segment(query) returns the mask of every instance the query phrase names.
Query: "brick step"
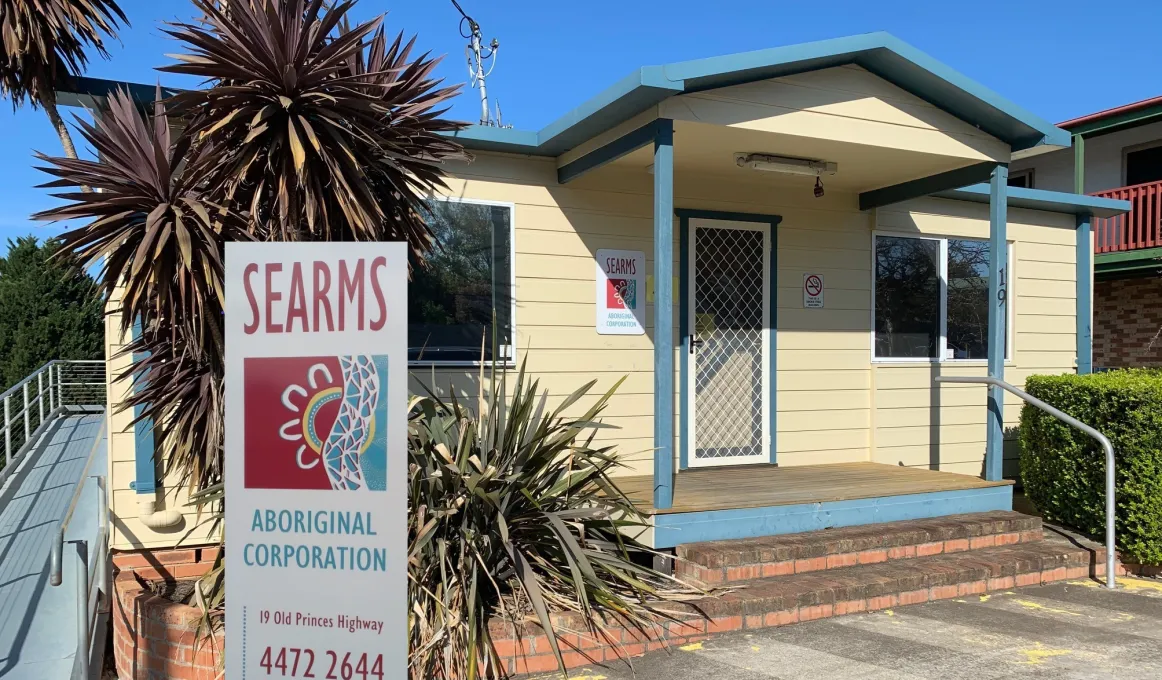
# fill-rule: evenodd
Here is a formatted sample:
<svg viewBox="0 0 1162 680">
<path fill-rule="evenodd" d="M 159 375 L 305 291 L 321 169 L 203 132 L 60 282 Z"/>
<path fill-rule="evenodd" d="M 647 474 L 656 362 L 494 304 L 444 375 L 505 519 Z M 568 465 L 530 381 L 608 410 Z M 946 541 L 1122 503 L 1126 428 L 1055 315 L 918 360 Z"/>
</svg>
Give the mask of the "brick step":
<svg viewBox="0 0 1162 680">
<path fill-rule="evenodd" d="M 679 545 L 676 549 L 675 576 L 700 587 L 715 587 L 769 577 L 845 568 L 853 566 L 965 551 L 1042 540 L 1041 518 L 1008 511 L 994 511 L 927 519 L 840 528 L 760 538 Z"/>
<path fill-rule="evenodd" d="M 633 657 L 660 648 L 700 641 L 719 633 L 760 629 L 847 614 L 877 610 L 1067 580 L 1104 576 L 1104 553 L 1055 537 L 1043 540 L 797 574 L 757 579 L 691 602 L 673 603 L 665 607 L 675 620 L 645 632 L 614 627 L 607 632 L 619 642 L 623 652 Z M 539 627 L 532 625 L 520 632 L 498 625 L 493 632 L 494 644 L 511 673 L 525 673 L 554 670 L 557 664 Z M 568 668 L 604 663 L 621 663 L 618 649 L 604 640 L 583 634 L 566 636 L 565 657 Z M 581 631 L 585 625 L 570 614 L 557 618 L 561 628 Z"/>
</svg>

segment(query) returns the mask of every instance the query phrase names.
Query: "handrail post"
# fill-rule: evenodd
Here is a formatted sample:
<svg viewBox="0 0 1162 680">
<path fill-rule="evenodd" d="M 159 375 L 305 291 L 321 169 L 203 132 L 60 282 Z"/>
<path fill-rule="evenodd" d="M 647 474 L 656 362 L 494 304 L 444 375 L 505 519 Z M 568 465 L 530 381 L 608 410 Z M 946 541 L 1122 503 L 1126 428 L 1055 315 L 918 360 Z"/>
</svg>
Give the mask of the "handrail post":
<svg viewBox="0 0 1162 680">
<path fill-rule="evenodd" d="M 44 422 L 44 402 L 43 395 L 44 391 L 43 384 L 43 373 L 38 373 L 37 376 L 38 391 L 37 395 L 38 411 L 39 416 L 38 425 Z"/>
<path fill-rule="evenodd" d="M 11 425 L 10 402 L 10 396 L 5 396 L 3 400 L 4 418 L 4 426 L 6 457 L 6 466 L 10 466 L 12 463 Z"/>
<path fill-rule="evenodd" d="M 1106 461 L 1106 476 L 1105 480 L 1106 494 L 1106 587 L 1113 590 L 1116 586 L 1116 567 L 1115 514 L 1116 510 L 1115 453 L 1112 444 L 1107 437 L 1097 430 L 1045 402 L 1002 380 L 992 377 L 950 376 L 936 376 L 935 383 L 960 383 L 981 384 L 1002 389 L 1020 398 L 1026 402 L 1097 440 L 1104 450 Z"/>
<path fill-rule="evenodd" d="M 78 646 L 77 651 L 80 679 L 89 680 L 90 654 L 89 621 L 88 603 L 89 597 L 89 576 L 86 556 L 87 541 L 80 540 L 76 542 L 78 561 L 77 567 L 78 599 L 77 609 L 78 619 Z"/>
<path fill-rule="evenodd" d="M 48 369 L 48 398 L 49 412 L 51 413 L 55 411 L 54 404 L 53 379 L 53 369 L 55 365 L 55 362 L 49 364 Z"/>
<path fill-rule="evenodd" d="M 24 442 L 26 445 L 31 437 L 31 433 L 29 417 L 29 407 L 28 382 L 25 382 L 22 387 L 23 399 L 23 412 L 24 422 L 25 438 Z"/>
</svg>

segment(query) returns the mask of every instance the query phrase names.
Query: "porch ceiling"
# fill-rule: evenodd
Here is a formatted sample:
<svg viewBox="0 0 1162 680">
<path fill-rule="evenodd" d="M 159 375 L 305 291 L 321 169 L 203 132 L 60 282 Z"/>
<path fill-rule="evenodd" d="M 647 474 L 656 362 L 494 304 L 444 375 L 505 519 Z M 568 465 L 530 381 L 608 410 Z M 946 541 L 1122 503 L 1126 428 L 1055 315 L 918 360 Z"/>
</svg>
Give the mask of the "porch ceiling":
<svg viewBox="0 0 1162 680">
<path fill-rule="evenodd" d="M 980 161 L 891 148 L 782 134 L 758 130 L 675 120 L 674 164 L 676 173 L 694 173 L 754 180 L 764 175 L 783 185 L 802 185 L 809 189 L 814 183 L 814 177 L 764 173 L 738 167 L 733 156 L 736 152 L 761 153 L 819 159 L 838 163 L 838 173 L 822 177 L 826 188 L 854 192 L 861 192 L 905 182 L 972 165 Z M 647 145 L 606 166 L 645 172 L 653 162 L 653 148 Z"/>
</svg>

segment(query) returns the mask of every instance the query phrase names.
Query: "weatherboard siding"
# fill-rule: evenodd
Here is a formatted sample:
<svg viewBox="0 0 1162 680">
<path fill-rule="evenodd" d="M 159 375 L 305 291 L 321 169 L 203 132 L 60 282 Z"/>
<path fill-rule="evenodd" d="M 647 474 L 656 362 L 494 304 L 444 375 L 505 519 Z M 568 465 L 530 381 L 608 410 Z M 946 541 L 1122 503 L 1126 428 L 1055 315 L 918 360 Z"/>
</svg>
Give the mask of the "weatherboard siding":
<svg viewBox="0 0 1162 680">
<path fill-rule="evenodd" d="M 986 362 L 904 363 L 887 361 L 875 364 L 875 445 L 872 460 L 876 462 L 922 467 L 935 466 L 942 470 L 977 475 L 982 473 L 986 431 L 986 388 L 976 385 L 947 385 L 936 387 L 933 378 L 938 375 L 987 375 Z M 1005 368 L 1005 379 L 1020 387 L 1028 375 L 1065 373 L 1075 371 L 1076 346 L 1074 217 L 1067 215 L 1010 208 L 1008 227 L 1012 262 L 1011 310 L 1013 351 Z M 932 199 L 924 199 L 877 210 L 877 228 L 888 232 L 982 239 L 989 238 L 987 205 Z M 1015 396 L 1005 394 L 1005 475 L 1016 474 L 1018 450 L 1013 429 L 1018 425 L 1021 403 Z"/>
<path fill-rule="evenodd" d="M 206 512 L 199 516 L 197 508 L 188 506 L 189 498 L 186 488 L 173 476 L 159 480 L 158 499 L 164 498 L 164 505 L 158 504 L 157 509 L 173 509 L 183 513 L 183 523 L 163 532 L 151 530 L 138 520 L 138 494 L 131 487 L 136 478 L 136 446 L 133 425 L 133 410 L 120 408 L 123 401 L 131 395 L 131 386 L 127 380 L 117 380 L 131 365 L 131 358 L 120 351 L 131 338 L 120 331 L 120 287 L 106 304 L 105 340 L 109 465 L 107 472 L 110 522 L 110 547 L 117 550 L 172 547 L 179 544 L 193 546 L 216 542 L 219 535 L 212 523 L 204 523 Z"/>
<path fill-rule="evenodd" d="M 988 161 L 1008 162 L 1010 149 L 1008 145 L 856 65 L 848 65 L 672 97 L 658 106 L 662 117 L 695 122 L 755 130 L 782 135 L 911 151 L 934 155 Z"/>
</svg>

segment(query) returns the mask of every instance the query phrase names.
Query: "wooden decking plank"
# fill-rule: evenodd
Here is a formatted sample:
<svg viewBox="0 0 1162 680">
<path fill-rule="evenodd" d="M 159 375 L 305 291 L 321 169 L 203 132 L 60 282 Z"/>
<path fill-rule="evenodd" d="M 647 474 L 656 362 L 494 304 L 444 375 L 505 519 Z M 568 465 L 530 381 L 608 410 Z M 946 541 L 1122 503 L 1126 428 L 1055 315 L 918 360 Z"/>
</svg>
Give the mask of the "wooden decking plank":
<svg viewBox="0 0 1162 680">
<path fill-rule="evenodd" d="M 789 467 L 751 466 L 728 468 L 709 468 L 682 471 L 676 475 L 673 507 L 656 514 L 732 509 L 861 499 L 865 498 L 981 488 L 1009 485 L 1009 481 L 992 482 L 966 475 L 867 462 Z M 618 487 L 647 514 L 655 514 L 652 504 L 653 480 L 651 476 L 616 477 Z"/>
</svg>

